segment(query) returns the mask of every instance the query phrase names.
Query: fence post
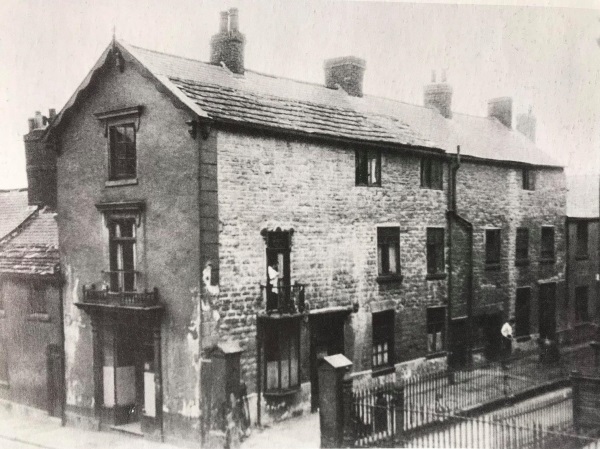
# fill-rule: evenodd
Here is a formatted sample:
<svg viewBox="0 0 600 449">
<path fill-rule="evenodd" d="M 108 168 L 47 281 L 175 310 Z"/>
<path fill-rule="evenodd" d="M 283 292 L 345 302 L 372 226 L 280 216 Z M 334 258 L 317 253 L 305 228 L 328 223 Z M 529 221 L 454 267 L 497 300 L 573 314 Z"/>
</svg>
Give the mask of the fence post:
<svg viewBox="0 0 600 449">
<path fill-rule="evenodd" d="M 351 419 L 352 401 L 352 381 L 344 382 L 344 376 L 352 366 L 352 362 L 340 353 L 322 359 L 318 368 L 319 394 L 319 410 L 321 437 L 321 448 L 328 448 L 342 447 L 347 433 L 352 430 L 353 424 Z"/>
</svg>

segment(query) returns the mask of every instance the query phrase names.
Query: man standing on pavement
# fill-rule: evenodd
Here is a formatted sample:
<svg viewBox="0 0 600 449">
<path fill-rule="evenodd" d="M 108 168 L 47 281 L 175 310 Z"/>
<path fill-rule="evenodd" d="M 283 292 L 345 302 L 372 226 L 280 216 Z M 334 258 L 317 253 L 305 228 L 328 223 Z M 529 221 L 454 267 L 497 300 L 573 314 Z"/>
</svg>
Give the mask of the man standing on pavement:
<svg viewBox="0 0 600 449">
<path fill-rule="evenodd" d="M 501 328 L 502 340 L 502 351 L 503 367 L 507 369 L 508 361 L 512 351 L 513 329 L 515 322 L 514 318 L 511 317 Z"/>
</svg>

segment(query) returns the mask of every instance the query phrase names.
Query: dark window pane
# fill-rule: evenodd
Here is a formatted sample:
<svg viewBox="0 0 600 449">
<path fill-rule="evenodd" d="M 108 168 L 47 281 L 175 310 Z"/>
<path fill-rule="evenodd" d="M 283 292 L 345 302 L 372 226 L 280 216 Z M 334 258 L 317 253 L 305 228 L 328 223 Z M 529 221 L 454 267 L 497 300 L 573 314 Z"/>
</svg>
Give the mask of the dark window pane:
<svg viewBox="0 0 600 449">
<path fill-rule="evenodd" d="M 535 190 L 535 173 L 533 170 L 529 169 L 523 169 L 522 172 L 522 188 L 526 190 Z"/>
<path fill-rule="evenodd" d="M 531 292 L 530 288 L 518 288 L 516 292 L 515 317 L 515 327 L 516 325 L 515 337 L 530 335 L 530 304 Z"/>
<path fill-rule="evenodd" d="M 360 185 L 377 186 L 381 184 L 381 153 L 377 150 L 366 150 L 356 150 L 355 162 L 356 176 L 356 180 L 355 178 L 356 185 Z"/>
<path fill-rule="evenodd" d="M 434 352 L 441 351 L 444 347 L 445 316 L 446 311 L 445 307 L 431 307 L 427 309 L 427 317 L 426 315 L 427 323 L 428 345 L 428 352 Z"/>
<path fill-rule="evenodd" d="M 45 288 L 39 285 L 31 285 L 28 291 L 29 313 L 32 314 L 47 314 L 46 292 Z"/>
<path fill-rule="evenodd" d="M 554 227 L 542 227 L 541 242 L 541 259 L 554 259 Z"/>
<path fill-rule="evenodd" d="M 421 160 L 421 187 L 425 188 L 443 190 L 443 162 L 438 159 L 424 157 Z"/>
<path fill-rule="evenodd" d="M 588 222 L 578 222 L 576 230 L 577 230 L 576 246 L 577 256 L 583 257 L 588 256 Z"/>
<path fill-rule="evenodd" d="M 265 385 L 266 391 L 285 390 L 299 386 L 299 362 L 298 358 L 299 350 L 299 329 L 298 322 L 290 323 L 271 322 L 264 330 L 265 336 L 264 342 L 265 370 Z"/>
<path fill-rule="evenodd" d="M 575 288 L 575 315 L 576 321 L 582 322 L 589 321 L 588 306 L 588 286 L 581 286 Z"/>
<path fill-rule="evenodd" d="M 133 125 L 110 126 L 109 135 L 110 159 L 110 179 L 123 179 L 136 177 L 136 149 L 135 130 Z"/>
<path fill-rule="evenodd" d="M 500 263 L 500 229 L 493 229 L 491 230 L 486 230 L 486 263 L 491 264 L 496 264 Z"/>
<path fill-rule="evenodd" d="M 383 366 L 393 365 L 394 361 L 394 353 L 393 349 L 394 337 L 394 310 L 389 310 L 383 312 L 373 313 L 372 318 L 372 368 Z"/>
<path fill-rule="evenodd" d="M 444 229 L 438 228 L 427 228 L 427 270 L 429 274 L 443 273 L 445 270 L 444 263 L 445 265 L 444 256 Z"/>
<path fill-rule="evenodd" d="M 516 238 L 516 260 L 527 260 L 528 258 L 529 233 L 527 228 L 518 228 Z"/>
</svg>

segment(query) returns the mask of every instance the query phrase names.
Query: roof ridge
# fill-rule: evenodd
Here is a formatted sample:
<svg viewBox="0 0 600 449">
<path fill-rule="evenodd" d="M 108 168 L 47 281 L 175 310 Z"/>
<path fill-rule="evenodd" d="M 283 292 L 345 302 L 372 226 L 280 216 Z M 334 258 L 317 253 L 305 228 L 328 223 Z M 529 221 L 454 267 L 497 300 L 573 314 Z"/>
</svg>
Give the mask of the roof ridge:
<svg viewBox="0 0 600 449">
<path fill-rule="evenodd" d="M 219 67 L 208 62 L 180 55 L 169 53 L 162 51 L 146 48 L 131 44 L 123 40 L 118 40 L 118 42 L 135 49 L 139 50 L 148 51 L 154 53 L 173 57 L 201 63 L 209 65 L 216 67 Z"/>
</svg>

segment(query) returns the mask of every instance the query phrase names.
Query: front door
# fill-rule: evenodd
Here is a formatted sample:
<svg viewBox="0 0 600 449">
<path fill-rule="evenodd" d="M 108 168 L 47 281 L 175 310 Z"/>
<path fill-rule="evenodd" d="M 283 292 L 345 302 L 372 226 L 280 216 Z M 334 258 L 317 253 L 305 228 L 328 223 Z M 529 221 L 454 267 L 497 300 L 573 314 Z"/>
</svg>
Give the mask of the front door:
<svg viewBox="0 0 600 449">
<path fill-rule="evenodd" d="M 310 362 L 311 384 L 311 406 L 313 412 L 317 410 L 319 401 L 318 376 L 318 367 L 320 362 L 324 357 L 340 353 L 344 354 L 344 322 L 346 315 L 341 313 L 327 313 L 323 314 L 310 316 Z"/>
<path fill-rule="evenodd" d="M 539 295 L 539 329 L 540 339 L 545 339 L 554 340 L 556 331 L 556 283 L 546 283 L 544 284 L 540 284 Z"/>
<path fill-rule="evenodd" d="M 468 361 L 469 346 L 468 337 L 468 324 L 466 318 L 457 318 L 450 321 L 450 343 L 449 348 L 450 352 L 449 357 L 449 365 L 454 369 L 459 369 L 465 367 Z"/>
<path fill-rule="evenodd" d="M 483 321 L 483 327 L 485 339 L 484 355 L 488 361 L 498 360 L 501 352 L 501 339 L 502 317 L 501 313 L 494 313 L 496 314 L 485 315 L 482 317 Z"/>
</svg>

